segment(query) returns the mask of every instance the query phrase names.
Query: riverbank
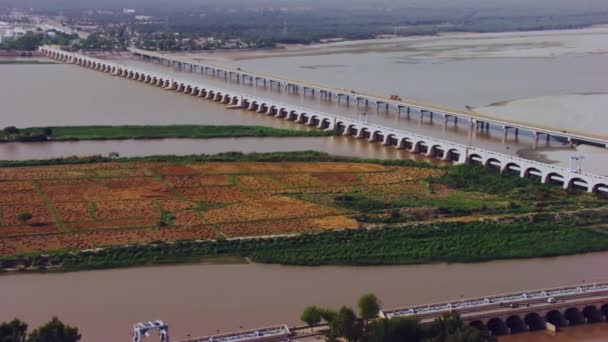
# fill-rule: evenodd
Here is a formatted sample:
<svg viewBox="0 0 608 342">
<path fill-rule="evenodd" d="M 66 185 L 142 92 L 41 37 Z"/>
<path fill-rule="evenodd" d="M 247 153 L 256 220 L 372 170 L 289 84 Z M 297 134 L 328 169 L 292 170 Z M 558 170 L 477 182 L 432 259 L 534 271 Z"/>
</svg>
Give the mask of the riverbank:
<svg viewBox="0 0 608 342">
<path fill-rule="evenodd" d="M 112 158 L 100 157 L 0 162 L 0 180 L 4 195 L 1 203 L 0 240 L 1 268 L 8 270 L 73 270 L 189 262 L 227 257 L 246 258 L 256 262 L 296 265 L 363 265 L 485 261 L 496 259 L 553 256 L 608 250 L 608 234 L 600 225 L 608 219 L 605 198 L 575 191 L 567 193 L 560 188 L 494 172 L 478 166 L 463 165 L 443 168 L 406 160 L 369 160 L 333 156 L 316 152 L 254 154 L 228 153 L 217 155 Z"/>
<path fill-rule="evenodd" d="M 605 35 L 608 31 L 608 27 L 599 25 L 587 28 L 576 29 L 482 33 L 468 32 L 456 32 L 416 36 L 354 40 L 346 40 L 307 45 L 299 44 L 283 44 L 274 49 L 187 52 L 167 52 L 167 53 L 196 59 L 216 61 L 239 61 L 270 58 L 317 56 L 337 54 L 363 54 L 372 51 L 376 53 L 398 52 L 407 54 L 403 58 L 419 60 L 434 57 L 445 57 L 457 59 L 476 58 L 537 57 L 551 57 L 556 54 L 571 53 L 601 53 L 606 51 L 603 46 L 599 48 L 591 41 L 580 38 L 592 35 Z"/>
<path fill-rule="evenodd" d="M 37 65 L 54 64 L 59 64 L 53 61 L 39 60 L 19 59 L 1 59 L 0 57 L 0 65 L 17 65 L 15 64 L 22 65 L 33 64 Z"/>
<path fill-rule="evenodd" d="M 528 222 L 504 223 L 478 221 L 474 222 L 450 222 L 402 227 L 390 227 L 371 229 L 339 230 L 293 236 L 285 236 L 188 241 L 184 240 L 166 243 L 159 241 L 144 245 L 118 246 L 79 251 L 56 251 L 42 254 L 32 253 L 15 257 L 0 257 L 0 265 L 3 271 L 41 271 L 58 272 L 171 264 L 220 262 L 246 260 L 258 263 L 307 266 L 334 265 L 388 265 L 421 264 L 443 262 L 476 262 L 507 259 L 515 259 L 559 256 L 604 251 L 608 250 L 608 232 L 598 228 L 581 227 L 581 225 L 596 224 L 607 218 L 606 213 L 586 211 L 567 219 L 546 216 L 542 222 L 532 225 Z"/>
<path fill-rule="evenodd" d="M 312 130 L 297 130 L 283 129 L 261 126 L 248 126 L 228 125 L 224 126 L 204 125 L 169 125 L 163 126 L 139 125 L 127 125 L 123 126 L 65 126 L 35 127 L 16 129 L 7 128 L 0 132 L 0 142 L 16 141 L 21 142 L 44 141 L 106 140 L 149 139 L 183 138 L 196 139 L 222 138 L 229 137 L 314 137 L 335 135 L 334 131 Z"/>
</svg>

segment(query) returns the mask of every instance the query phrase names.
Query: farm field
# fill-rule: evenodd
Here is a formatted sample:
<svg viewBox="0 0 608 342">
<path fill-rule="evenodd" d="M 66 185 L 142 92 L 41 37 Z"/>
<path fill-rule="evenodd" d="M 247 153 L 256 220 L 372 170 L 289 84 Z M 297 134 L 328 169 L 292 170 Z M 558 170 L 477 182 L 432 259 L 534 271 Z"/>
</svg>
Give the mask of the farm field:
<svg viewBox="0 0 608 342">
<path fill-rule="evenodd" d="M 86 249 L 104 246 L 165 241 L 192 240 L 294 234 L 330 230 L 360 228 L 363 208 L 347 204 L 366 196 L 385 197 L 407 194 L 431 198 L 449 198 L 454 192 L 440 191 L 441 185 L 431 186 L 427 179 L 443 176 L 445 170 L 421 167 L 391 166 L 369 163 L 331 162 L 143 162 L 120 161 L 102 163 L 0 168 L 0 256 L 56 250 Z"/>
</svg>

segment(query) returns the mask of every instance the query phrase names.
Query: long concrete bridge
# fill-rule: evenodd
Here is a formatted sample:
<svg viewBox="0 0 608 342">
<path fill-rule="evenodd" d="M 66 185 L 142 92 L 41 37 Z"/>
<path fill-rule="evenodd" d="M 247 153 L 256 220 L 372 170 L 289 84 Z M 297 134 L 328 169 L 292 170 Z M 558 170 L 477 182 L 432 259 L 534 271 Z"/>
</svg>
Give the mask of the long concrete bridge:
<svg viewBox="0 0 608 342">
<path fill-rule="evenodd" d="M 223 103 L 230 108 L 244 108 L 264 115 L 268 115 L 321 129 L 335 130 L 341 134 L 360 138 L 416 153 L 422 153 L 427 156 L 457 163 L 476 163 L 508 173 L 514 173 L 522 177 L 534 178 L 543 183 L 556 183 L 567 189 L 578 188 L 597 193 L 608 193 L 608 177 L 601 176 L 546 164 L 476 147 L 448 141 L 389 127 L 373 124 L 364 119 L 355 119 L 300 107 L 261 97 L 247 94 L 190 80 L 182 79 L 80 54 L 68 52 L 49 46 L 41 46 L 40 51 L 49 57 L 67 63 L 71 63 L 123 78 L 134 80 L 162 88 Z M 315 88 L 307 87 L 311 93 L 316 91 L 324 96 L 335 96 L 339 99 L 346 97 L 345 101 L 359 95 L 348 92 L 330 92 L 328 88 Z M 252 83 L 256 76 L 249 74 L 237 73 L 238 69 L 221 69 L 209 67 L 202 67 L 204 72 L 224 72 L 226 76 L 235 75 L 241 78 L 245 75 Z M 264 79 L 269 83 L 275 83 L 280 86 L 305 89 L 301 83 L 288 83 L 278 80 Z M 383 100 L 387 106 L 399 104 L 400 108 L 410 112 L 415 107 L 399 102 Z M 470 118 L 471 125 L 477 125 L 480 121 L 484 125 L 491 125 L 477 118 Z M 537 130 L 536 136 L 543 133 L 552 134 L 548 131 Z M 448 112 L 442 112 L 446 121 L 450 118 Z M 421 118 L 426 113 L 425 109 L 420 109 Z M 569 135 L 566 139 L 579 139 Z M 429 110 L 429 115 L 436 113 Z M 363 98 L 369 102 L 371 98 Z M 192 68 L 198 67 L 191 63 Z M 594 143 L 591 139 L 586 142 Z"/>
<path fill-rule="evenodd" d="M 482 329 L 487 329 L 494 335 L 501 335 L 526 331 L 544 329 L 548 326 L 554 328 L 589 323 L 604 322 L 608 320 L 608 283 L 598 283 L 596 284 L 585 284 L 566 287 L 506 294 L 480 298 L 467 299 L 381 311 L 380 316 L 386 318 L 415 316 L 421 319 L 421 323 L 429 323 L 447 313 L 458 313 L 463 320 L 472 326 Z"/>
<path fill-rule="evenodd" d="M 248 82 L 254 86 L 284 87 L 293 93 L 305 96 L 319 96 L 325 99 L 334 99 L 347 105 L 351 103 L 362 104 L 366 106 L 375 105 L 377 109 L 383 109 L 387 112 L 393 110 L 398 114 L 415 115 L 421 120 L 441 119 L 446 126 L 449 120 L 457 124 L 462 123 L 487 129 L 491 127 L 503 130 L 505 136 L 512 132 L 516 135 L 526 132 L 533 135 L 537 143 L 541 136 L 547 139 L 552 137 L 575 143 L 588 144 L 608 148 L 608 136 L 600 136 L 589 133 L 573 132 L 568 132 L 558 128 L 524 123 L 511 120 L 498 119 L 470 111 L 459 111 L 434 105 L 423 104 L 408 100 L 395 99 L 343 89 L 334 88 L 302 81 L 295 80 L 218 65 L 187 58 L 134 48 L 129 49 L 134 55 L 164 64 L 176 65 L 194 72 L 210 73 L 236 79 L 242 82 Z"/>
<path fill-rule="evenodd" d="M 604 322 L 608 321 L 608 283 L 594 283 L 556 288 L 505 294 L 479 298 L 463 299 L 447 302 L 380 311 L 379 318 L 417 317 L 422 325 L 427 325 L 446 314 L 457 313 L 464 322 L 475 328 L 488 331 L 495 336 L 545 329 L 555 332 L 561 327 Z M 289 340 L 310 341 L 317 341 L 330 330 L 327 322 L 311 326 L 288 327 L 284 324 L 263 328 L 244 330 L 201 337 L 188 338 L 177 342 L 276 342 Z M 148 326 L 160 325 L 166 331 L 169 327 L 162 321 L 148 322 Z M 140 330 L 142 322 L 134 326 Z"/>
</svg>

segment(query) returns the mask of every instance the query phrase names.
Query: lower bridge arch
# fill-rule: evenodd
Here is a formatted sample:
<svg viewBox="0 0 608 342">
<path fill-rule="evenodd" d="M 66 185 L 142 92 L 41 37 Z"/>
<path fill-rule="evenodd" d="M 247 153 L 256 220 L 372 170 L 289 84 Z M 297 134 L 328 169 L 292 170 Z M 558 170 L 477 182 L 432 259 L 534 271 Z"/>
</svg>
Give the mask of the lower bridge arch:
<svg viewBox="0 0 608 342">
<path fill-rule="evenodd" d="M 449 149 L 444 153 L 443 160 L 454 162 L 455 161 L 459 161 L 461 157 L 462 153 L 460 150 L 453 148 L 451 149 Z"/>
<path fill-rule="evenodd" d="M 508 329 L 504 322 L 499 318 L 491 318 L 487 323 L 487 329 L 490 331 L 491 335 L 496 336 L 504 335 L 508 333 Z"/>
<path fill-rule="evenodd" d="M 584 318 L 585 318 L 587 323 L 596 323 L 601 322 L 605 319 L 604 318 L 600 311 L 597 307 L 593 305 L 588 305 L 590 306 L 587 306 L 582 310 L 582 314 Z"/>
<path fill-rule="evenodd" d="M 379 130 L 375 130 L 370 132 L 369 141 L 372 142 L 378 141 L 379 139 L 383 139 L 382 133 L 383 132 Z M 379 136 L 382 136 L 382 138 L 379 138 Z"/>
<path fill-rule="evenodd" d="M 569 325 L 578 325 L 584 323 L 584 318 L 581 313 L 577 308 L 570 308 L 566 310 L 564 314 L 564 318 L 568 321 Z"/>
<path fill-rule="evenodd" d="M 312 115 L 307 122 L 308 125 L 318 125 L 320 121 L 319 122 L 319 117 L 316 115 Z"/>
<path fill-rule="evenodd" d="M 412 150 L 414 142 L 413 140 L 407 137 L 400 139 L 398 144 L 397 147 L 397 148 L 401 149 Z"/>
<path fill-rule="evenodd" d="M 524 317 L 524 321 L 526 325 L 529 329 L 531 331 L 536 330 L 540 330 L 545 329 L 545 322 L 543 318 L 537 313 L 533 312 L 528 314 Z"/>
<path fill-rule="evenodd" d="M 546 314 L 545 318 L 546 322 L 550 323 L 557 327 L 567 326 L 567 323 L 562 314 L 561 311 L 557 310 L 551 310 Z"/>
<path fill-rule="evenodd" d="M 331 127 L 331 120 L 327 118 L 323 118 L 319 124 L 318 128 L 327 129 Z"/>
<path fill-rule="evenodd" d="M 345 126 L 345 129 L 343 133 L 345 135 L 351 135 L 355 134 L 358 130 L 357 126 L 353 124 L 350 124 Z"/>
<path fill-rule="evenodd" d="M 599 194 L 608 195 L 608 184 L 598 183 L 593 186 L 592 191 L 593 192 L 597 194 Z"/>
<path fill-rule="evenodd" d="M 468 162 L 471 164 L 474 164 L 483 165 L 484 161 L 483 157 L 481 155 L 477 154 L 473 153 L 475 154 L 471 154 L 468 158 Z"/>
<path fill-rule="evenodd" d="M 516 175 L 520 175 L 521 173 L 521 168 L 522 168 L 519 164 L 512 162 L 507 162 L 502 168 L 502 172 L 507 174 Z"/>
<path fill-rule="evenodd" d="M 564 186 L 565 179 L 564 178 L 561 174 L 554 172 L 549 172 L 545 177 L 544 183 L 553 184 Z"/>
<path fill-rule="evenodd" d="M 384 145 L 389 146 L 397 146 L 399 141 L 398 137 L 394 134 L 389 134 L 384 138 L 383 143 Z"/>
<path fill-rule="evenodd" d="M 513 315 L 509 317 L 508 317 L 505 323 L 509 330 L 509 333 L 513 334 L 514 333 L 518 333 L 522 332 L 526 330 L 526 324 L 522 318 L 518 315 Z"/>
<path fill-rule="evenodd" d="M 356 138 L 369 138 L 371 135 L 371 133 L 369 129 L 365 127 L 361 127 L 357 132 Z"/>
<path fill-rule="evenodd" d="M 527 178 L 538 179 L 539 181 L 543 179 L 542 178 L 543 172 L 537 168 L 535 167 L 527 167 L 522 174 L 523 177 Z"/>
<path fill-rule="evenodd" d="M 575 177 L 570 179 L 567 183 L 566 188 L 569 189 L 581 189 L 586 191 L 589 189 L 589 185 L 587 181 L 581 178 Z"/>
<path fill-rule="evenodd" d="M 445 149 L 442 145 L 436 144 L 432 145 L 429 145 L 429 147 L 427 149 L 426 155 L 430 157 L 441 156 L 443 156 Z"/>
<path fill-rule="evenodd" d="M 495 158 L 488 158 L 485 162 L 485 166 L 490 169 L 498 170 L 502 169 L 502 162 L 499 160 Z"/>
</svg>

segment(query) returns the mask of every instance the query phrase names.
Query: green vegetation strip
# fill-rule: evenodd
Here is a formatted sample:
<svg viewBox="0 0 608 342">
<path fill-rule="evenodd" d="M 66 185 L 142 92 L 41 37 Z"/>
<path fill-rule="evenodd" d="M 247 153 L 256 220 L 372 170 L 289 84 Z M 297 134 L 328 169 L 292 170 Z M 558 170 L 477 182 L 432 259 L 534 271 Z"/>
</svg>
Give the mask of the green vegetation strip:
<svg viewBox="0 0 608 342">
<path fill-rule="evenodd" d="M 165 155 L 142 157 L 113 158 L 100 156 L 78 157 L 59 158 L 40 160 L 30 160 L 20 161 L 0 160 L 0 167 L 42 166 L 51 165 L 72 165 L 111 162 L 169 162 L 182 163 L 205 162 L 343 162 L 366 163 L 375 163 L 383 165 L 420 167 L 434 168 L 435 167 L 427 163 L 408 160 L 383 160 L 336 156 L 321 152 L 313 151 L 307 151 L 255 153 L 228 152 L 224 153 L 214 154 L 189 155 L 185 156 Z"/>
<path fill-rule="evenodd" d="M 35 127 L 18 129 L 13 127 L 6 127 L 0 134 L 0 139 L 7 141 L 39 141 L 50 140 L 54 141 L 77 140 L 105 140 L 182 138 L 201 139 L 227 137 L 289 137 L 330 136 L 336 134 L 332 131 L 316 130 L 293 130 L 259 126 L 246 126 L 232 125 L 224 126 L 202 125 L 187 125 L 143 126 L 129 125 L 127 126 L 80 126 L 58 127 Z"/>
<path fill-rule="evenodd" d="M 532 225 L 528 222 L 502 223 L 492 222 L 444 223 L 401 228 L 389 228 L 345 230 L 285 237 L 219 240 L 213 241 L 180 241 L 173 243 L 157 242 L 145 245 L 117 246 L 95 251 L 72 252 L 68 251 L 51 252 L 47 255 L 34 254 L 1 258 L 0 265 L 4 269 L 26 266 L 60 266 L 63 271 L 71 270 L 122 267 L 155 264 L 194 262 L 204 259 L 222 257 L 246 257 L 255 262 L 294 265 L 358 265 L 407 264 L 439 262 L 473 262 L 490 260 L 555 256 L 608 250 L 608 235 L 592 229 L 578 228 L 580 224 L 606 219 L 600 214 L 586 213 L 586 218 L 550 220 Z"/>
<path fill-rule="evenodd" d="M 55 62 L 51 61 L 31 60 L 1 60 L 0 58 L 0 65 L 6 65 L 25 64 L 37 64 L 41 65 L 48 64 L 58 64 Z"/>
</svg>

